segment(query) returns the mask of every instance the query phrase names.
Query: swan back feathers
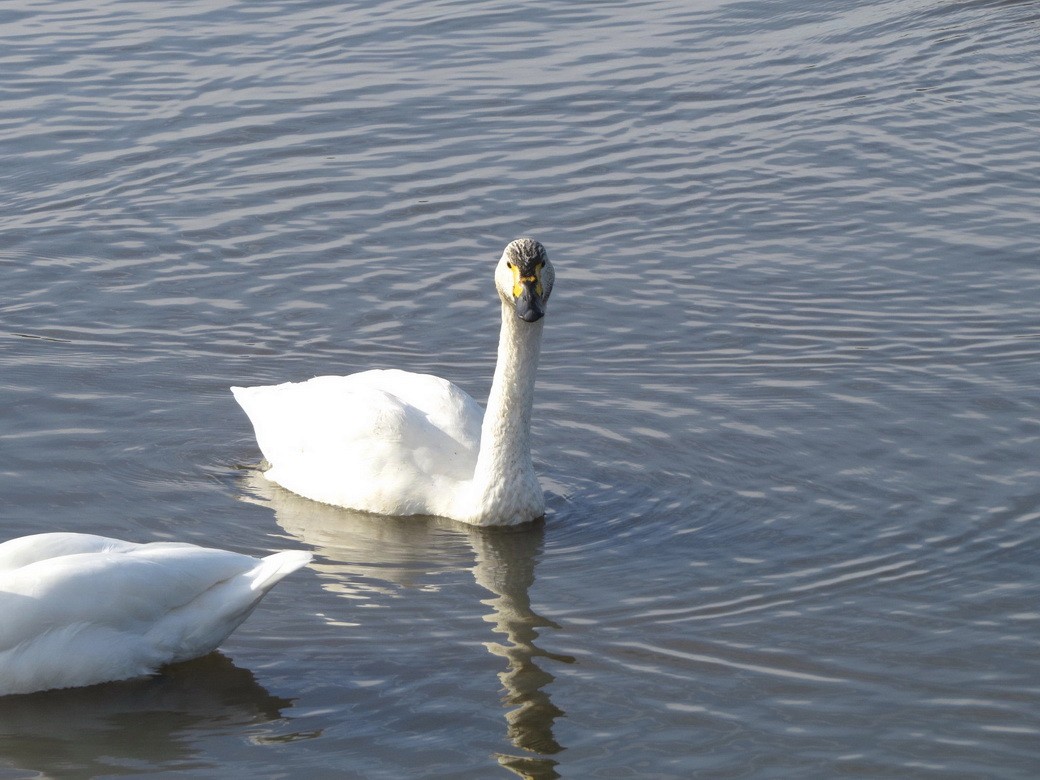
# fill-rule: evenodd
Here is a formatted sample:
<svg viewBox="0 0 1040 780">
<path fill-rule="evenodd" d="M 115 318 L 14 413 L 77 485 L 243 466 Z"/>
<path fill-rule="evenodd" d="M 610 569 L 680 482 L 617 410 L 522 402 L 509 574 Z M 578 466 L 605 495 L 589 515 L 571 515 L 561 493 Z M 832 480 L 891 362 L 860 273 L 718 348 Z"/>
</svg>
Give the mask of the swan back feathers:
<svg viewBox="0 0 1040 780">
<path fill-rule="evenodd" d="M 0 695 L 91 684 L 152 673 L 160 665 L 197 657 L 213 650 L 246 618 L 271 587 L 311 559 L 309 552 L 285 551 L 260 559 L 232 552 L 180 543 L 139 544 L 84 534 L 54 533 L 22 537 L 0 545 Z"/>
</svg>

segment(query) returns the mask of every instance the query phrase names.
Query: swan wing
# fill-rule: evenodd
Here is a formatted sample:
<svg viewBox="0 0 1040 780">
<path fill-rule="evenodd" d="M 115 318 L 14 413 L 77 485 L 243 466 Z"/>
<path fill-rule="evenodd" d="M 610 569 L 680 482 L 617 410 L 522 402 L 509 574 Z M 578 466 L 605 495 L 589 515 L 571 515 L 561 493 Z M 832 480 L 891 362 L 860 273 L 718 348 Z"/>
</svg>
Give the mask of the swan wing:
<svg viewBox="0 0 1040 780">
<path fill-rule="evenodd" d="M 26 536 L 10 540 L 0 544 L 0 574 L 40 561 L 80 553 L 128 551 L 139 546 L 133 543 L 107 537 L 77 533 L 48 533 Z"/>
<path fill-rule="evenodd" d="M 46 534 L 22 538 L 0 545 L 0 560 L 7 565 L 0 572 L 0 694 L 91 684 L 149 673 L 162 664 L 192 658 L 214 650 L 248 615 L 273 584 L 311 559 L 306 552 L 280 552 L 262 559 L 231 552 L 178 543 L 139 544 L 72 534 Z M 12 567 L 14 559 L 25 562 Z"/>
<path fill-rule="evenodd" d="M 475 452 L 479 447 L 483 410 L 471 396 L 451 382 L 440 377 L 394 369 L 370 370 L 353 375 L 354 381 L 393 396 L 423 414 L 432 425 L 465 448 Z"/>
<path fill-rule="evenodd" d="M 347 376 L 322 376 L 300 383 L 231 389 L 252 422 L 260 449 L 272 466 L 267 477 L 298 494 L 327 503 L 389 514 L 444 514 L 445 508 L 435 504 L 439 495 L 449 495 L 457 484 L 473 477 L 479 445 L 482 412 L 478 404 L 458 387 L 438 377 L 395 370 L 373 370 Z"/>
</svg>

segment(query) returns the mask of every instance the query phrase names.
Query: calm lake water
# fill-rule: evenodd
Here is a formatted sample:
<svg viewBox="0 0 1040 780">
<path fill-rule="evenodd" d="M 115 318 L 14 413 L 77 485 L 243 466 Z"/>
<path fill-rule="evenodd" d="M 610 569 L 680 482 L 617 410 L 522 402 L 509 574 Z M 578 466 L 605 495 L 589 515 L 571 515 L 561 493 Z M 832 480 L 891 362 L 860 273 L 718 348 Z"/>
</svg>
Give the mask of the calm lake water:
<svg viewBox="0 0 1040 780">
<path fill-rule="evenodd" d="M 0 538 L 63 528 L 145 541 L 176 538 L 255 554 L 283 547 L 315 550 L 315 563 L 280 585 L 218 653 L 147 680 L 0 700 L 0 777 L 688 778 L 1035 778 L 1040 767 L 1040 2 L 711 0 L 573 1 L 48 0 L 0 8 Z M 250 425 L 226 388 L 389 366 L 441 374 L 484 400 L 490 383 L 499 319 L 490 274 L 505 242 L 524 234 L 542 240 L 558 268 L 535 401 L 534 450 L 550 509 L 538 527 L 483 533 L 445 522 L 365 516 L 301 500 L 263 481 Z"/>
</svg>

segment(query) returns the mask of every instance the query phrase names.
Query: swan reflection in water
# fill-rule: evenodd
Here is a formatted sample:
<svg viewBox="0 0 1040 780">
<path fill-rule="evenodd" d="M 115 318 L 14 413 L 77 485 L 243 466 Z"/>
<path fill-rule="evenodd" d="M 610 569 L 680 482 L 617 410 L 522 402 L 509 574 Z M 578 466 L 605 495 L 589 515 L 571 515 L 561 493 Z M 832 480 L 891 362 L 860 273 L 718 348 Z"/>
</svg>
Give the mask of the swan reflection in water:
<svg viewBox="0 0 1040 780">
<path fill-rule="evenodd" d="M 292 700 L 274 696 L 257 683 L 251 671 L 238 667 L 218 651 L 198 659 L 168 666 L 155 676 L 85 687 L 0 697 L 0 775 L 5 767 L 46 777 L 88 777 L 125 773 L 129 765 L 141 772 L 158 771 L 193 759 L 195 738 L 211 738 L 214 733 L 225 733 L 238 740 L 244 730 L 255 730 L 253 740 L 264 741 L 265 724 L 281 721 L 283 710 L 292 706 Z M 270 738 L 279 739 L 272 728 Z"/>
<path fill-rule="evenodd" d="M 507 669 L 499 674 L 504 690 L 508 739 L 525 754 L 496 756 L 500 764 L 524 778 L 558 778 L 552 756 L 563 749 L 553 735 L 553 722 L 564 713 L 552 703 L 546 688 L 555 678 L 534 661 L 540 657 L 570 664 L 575 659 L 546 652 L 535 646 L 539 627 L 559 627 L 536 613 L 531 607 L 529 593 L 544 534 L 541 524 L 503 529 L 484 529 L 435 518 L 392 518 L 359 513 L 303 499 L 266 480 L 258 471 L 249 471 L 245 500 L 272 508 L 277 522 L 291 537 L 311 547 L 317 557 L 309 568 L 318 572 L 325 590 L 350 598 L 358 597 L 351 583 L 360 577 L 416 588 L 422 593 L 424 576 L 433 571 L 472 569 L 476 583 L 493 595 L 482 602 L 492 610 L 484 618 L 503 639 L 484 643 L 490 653 L 506 659 Z"/>
</svg>

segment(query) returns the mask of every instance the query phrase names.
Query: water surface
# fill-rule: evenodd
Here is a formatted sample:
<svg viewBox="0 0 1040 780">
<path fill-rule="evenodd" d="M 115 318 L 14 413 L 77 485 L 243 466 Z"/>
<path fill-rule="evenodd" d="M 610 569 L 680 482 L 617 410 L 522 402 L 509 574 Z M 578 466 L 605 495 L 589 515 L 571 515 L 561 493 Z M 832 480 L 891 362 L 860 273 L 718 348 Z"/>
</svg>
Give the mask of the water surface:
<svg viewBox="0 0 1040 780">
<path fill-rule="evenodd" d="M 288 546 L 316 551 L 314 565 L 283 583 L 217 654 L 146 680 L 0 701 L 0 778 L 102 776 L 443 778 L 1034 777 L 1040 769 L 1040 398 L 1040 186 L 1040 7 L 1034 2 L 758 2 L 414 2 L 51 2 L 0 11 L 0 279 L 0 515 L 4 538 L 60 528 L 146 540 L 174 538 L 255 553 Z M 489 275 L 504 243 L 522 234 L 543 240 L 557 268 L 536 397 L 535 459 L 550 501 L 545 523 L 498 533 L 429 520 L 377 518 L 313 504 L 268 484 L 251 468 L 261 456 L 227 388 L 388 366 L 440 373 L 484 401 L 493 368 L 498 313 Z"/>
</svg>

